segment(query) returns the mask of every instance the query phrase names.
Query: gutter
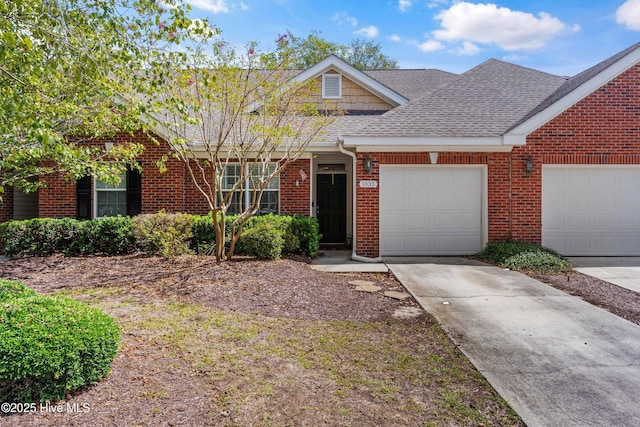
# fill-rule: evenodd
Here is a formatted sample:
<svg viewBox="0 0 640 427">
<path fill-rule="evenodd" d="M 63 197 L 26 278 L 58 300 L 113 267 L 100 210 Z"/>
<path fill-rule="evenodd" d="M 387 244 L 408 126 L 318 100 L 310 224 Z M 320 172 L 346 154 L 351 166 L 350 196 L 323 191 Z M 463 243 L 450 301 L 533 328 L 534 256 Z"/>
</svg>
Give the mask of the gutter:
<svg viewBox="0 0 640 427">
<path fill-rule="evenodd" d="M 365 257 L 357 255 L 357 250 L 356 246 L 357 238 L 357 226 L 356 222 L 357 214 L 357 185 L 356 181 L 357 161 L 357 157 L 355 153 L 344 148 L 344 140 L 339 138 L 337 140 L 337 147 L 340 152 L 351 157 L 353 160 L 352 175 L 353 173 L 352 186 L 352 252 L 351 259 L 358 262 L 377 263 L 381 263 L 383 258 L 379 257 L 375 258 Z"/>
</svg>

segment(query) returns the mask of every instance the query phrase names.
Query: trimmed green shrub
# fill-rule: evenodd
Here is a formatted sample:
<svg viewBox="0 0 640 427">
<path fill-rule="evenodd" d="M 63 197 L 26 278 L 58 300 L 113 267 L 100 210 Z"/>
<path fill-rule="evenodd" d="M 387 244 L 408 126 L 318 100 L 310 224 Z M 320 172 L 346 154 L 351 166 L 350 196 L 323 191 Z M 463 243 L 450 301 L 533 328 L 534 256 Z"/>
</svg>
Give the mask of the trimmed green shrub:
<svg viewBox="0 0 640 427">
<path fill-rule="evenodd" d="M 160 255 L 168 258 L 180 255 L 192 253 L 190 249 L 190 244 L 193 233 L 192 229 L 193 221 L 193 215 L 178 213 L 172 214 L 161 211 L 155 214 L 136 216 L 132 221 L 135 240 L 138 248 L 151 255 Z"/>
<path fill-rule="evenodd" d="M 244 228 L 251 228 L 263 223 L 275 225 L 282 233 L 284 241 L 284 252 L 291 253 L 299 253 L 308 256 L 312 258 L 316 256 L 319 249 L 319 244 L 321 236 L 319 232 L 319 226 L 316 218 L 310 217 L 303 215 L 271 215 L 257 216 L 250 219 Z"/>
<path fill-rule="evenodd" d="M 113 319 L 97 309 L 64 296 L 49 297 L 36 294 L 16 282 L 0 281 L 0 295 L 4 295 L 0 301 L 0 402 L 33 402 L 54 400 L 64 398 L 66 393 L 96 383 L 109 372 L 111 363 L 117 353 L 120 340 L 120 331 Z"/>
<path fill-rule="evenodd" d="M 123 254 L 132 252 L 134 248 L 134 239 L 130 217 L 111 217 L 109 218 L 79 221 L 67 218 L 60 219 L 46 218 L 40 218 L 18 221 L 10 221 L 2 224 L 2 236 L 5 246 L 4 251 L 6 255 L 11 257 L 32 256 L 43 256 L 55 253 L 62 253 L 69 255 L 105 254 L 110 255 Z"/>
<path fill-rule="evenodd" d="M 91 235 L 93 238 L 93 252 L 85 252 L 82 254 L 87 254 L 96 253 L 110 255 L 117 255 L 131 253 L 135 250 L 135 241 L 131 217 L 116 216 L 118 217 L 109 217 L 87 221 L 81 221 L 81 223 L 85 223 L 91 226 Z"/>
<path fill-rule="evenodd" d="M 23 298 L 27 297 L 36 296 L 37 294 L 36 292 L 17 282 L 8 280 L 0 279 L 0 303 L 12 300 L 16 298 Z"/>
<path fill-rule="evenodd" d="M 5 254 L 12 257 L 16 256 L 35 255 L 43 256 L 61 251 L 65 244 L 73 235 L 73 220 L 69 219 L 62 219 L 36 218 L 31 220 L 19 221 L 8 221 L 2 225 L 3 235 L 3 239 L 5 246 Z"/>
<path fill-rule="evenodd" d="M 199 254 L 206 255 L 213 255 L 215 248 L 215 238 L 216 234 L 213 222 L 212 213 L 202 216 L 193 216 L 192 233 L 193 235 L 190 244 L 191 250 Z"/>
<path fill-rule="evenodd" d="M 238 240 L 238 252 L 246 254 L 263 260 L 270 259 L 276 259 L 280 258 L 283 249 L 284 241 L 282 237 L 282 233 L 276 226 L 265 223 L 257 225 L 242 232 Z"/>
<path fill-rule="evenodd" d="M 571 271 L 572 269 L 571 263 L 564 258 L 555 251 L 548 248 L 529 243 L 517 241 L 489 243 L 482 252 L 476 253 L 475 257 L 513 270 L 524 271 L 528 271 L 540 273 L 559 273 Z"/>
<path fill-rule="evenodd" d="M 317 219 L 315 218 L 302 215 L 293 215 L 291 218 L 290 233 L 296 236 L 299 240 L 299 252 L 314 259 L 319 249 L 319 245 L 321 237 L 319 230 L 319 225 Z"/>
</svg>

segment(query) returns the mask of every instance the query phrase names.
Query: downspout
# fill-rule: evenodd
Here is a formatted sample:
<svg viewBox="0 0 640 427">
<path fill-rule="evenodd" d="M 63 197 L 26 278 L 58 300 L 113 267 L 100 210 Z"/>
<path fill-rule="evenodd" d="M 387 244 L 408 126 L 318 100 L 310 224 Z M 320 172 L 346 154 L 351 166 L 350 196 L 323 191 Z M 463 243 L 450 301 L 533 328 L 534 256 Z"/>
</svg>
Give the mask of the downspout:
<svg viewBox="0 0 640 427">
<path fill-rule="evenodd" d="M 352 247 L 352 252 L 351 259 L 355 261 L 362 262 L 377 263 L 382 262 L 382 258 L 380 257 L 375 258 L 365 257 L 357 255 L 357 250 L 356 246 L 357 238 L 357 179 L 357 157 L 355 153 L 345 149 L 343 145 L 345 140 L 338 138 L 337 143 L 338 150 L 342 153 L 349 156 L 353 159 L 352 172 Z"/>
</svg>

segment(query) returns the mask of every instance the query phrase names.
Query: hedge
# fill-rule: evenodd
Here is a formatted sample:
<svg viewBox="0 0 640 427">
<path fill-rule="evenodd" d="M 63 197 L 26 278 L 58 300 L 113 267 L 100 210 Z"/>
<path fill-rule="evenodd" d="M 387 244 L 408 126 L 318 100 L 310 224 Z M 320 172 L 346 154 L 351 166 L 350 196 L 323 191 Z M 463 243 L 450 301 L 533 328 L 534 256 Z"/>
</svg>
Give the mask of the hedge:
<svg viewBox="0 0 640 427">
<path fill-rule="evenodd" d="M 21 403 L 50 401 L 64 398 L 67 393 L 98 382 L 109 372 L 111 364 L 117 353 L 120 340 L 120 330 L 113 319 L 99 310 L 65 296 L 54 297 L 39 295 L 16 282 L 0 280 L 0 402 L 12 402 Z"/>
<path fill-rule="evenodd" d="M 17 221 L 13 220 L 0 224 L 5 255 L 10 257 L 43 256 L 59 253 L 71 256 L 92 255 L 115 255 L 132 253 L 137 250 L 150 254 L 157 254 L 169 257 L 187 253 L 212 254 L 215 247 L 215 232 L 211 214 L 203 216 L 160 212 L 152 215 L 140 215 L 133 218 L 125 217 L 112 217 L 100 219 L 86 220 L 41 218 Z M 317 219 L 301 215 L 270 215 L 251 217 L 243 228 L 244 232 L 266 224 L 278 231 L 282 240 L 280 252 L 298 254 L 315 257 L 319 249 L 320 234 Z M 237 217 L 232 215 L 227 217 L 225 234 L 229 237 L 231 224 Z M 235 252 L 243 254 L 242 244 Z"/>
</svg>

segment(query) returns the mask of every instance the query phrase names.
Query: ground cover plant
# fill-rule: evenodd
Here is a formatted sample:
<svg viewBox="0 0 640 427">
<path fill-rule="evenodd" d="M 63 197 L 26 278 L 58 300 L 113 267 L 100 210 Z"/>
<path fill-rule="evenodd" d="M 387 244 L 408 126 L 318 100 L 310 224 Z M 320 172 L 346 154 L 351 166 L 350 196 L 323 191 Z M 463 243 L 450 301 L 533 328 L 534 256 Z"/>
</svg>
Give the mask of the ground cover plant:
<svg viewBox="0 0 640 427">
<path fill-rule="evenodd" d="M 524 242 L 516 241 L 508 241 L 504 242 L 497 242 L 488 244 L 483 250 L 475 255 L 475 258 L 487 261 L 505 268 L 523 272 L 540 273 L 544 274 L 565 273 L 572 270 L 571 263 L 556 252 L 551 249 Z"/>
<path fill-rule="evenodd" d="M 387 274 L 334 274 L 315 271 L 305 262 L 289 259 L 267 262 L 247 259 L 223 263 L 211 263 L 211 258 L 193 255 L 171 258 L 133 256 L 71 258 L 60 256 L 17 259 L 0 263 L 0 276 L 20 280 L 37 292 L 73 297 L 112 315 L 122 329 L 123 343 L 107 378 L 84 392 L 70 396 L 65 403 L 89 406 L 90 412 L 16 414 L 0 417 L 0 424 L 16 426 L 51 425 L 205 425 L 217 426 L 346 425 L 410 426 L 425 425 L 523 425 L 519 419 L 447 337 L 432 317 L 420 310 L 412 299 L 401 301 L 385 297 L 383 291 L 402 290 L 401 285 Z M 356 279 L 372 280 L 383 289 L 375 293 L 358 292 L 349 282 Z M 397 317 L 408 312 L 414 317 Z"/>
</svg>

